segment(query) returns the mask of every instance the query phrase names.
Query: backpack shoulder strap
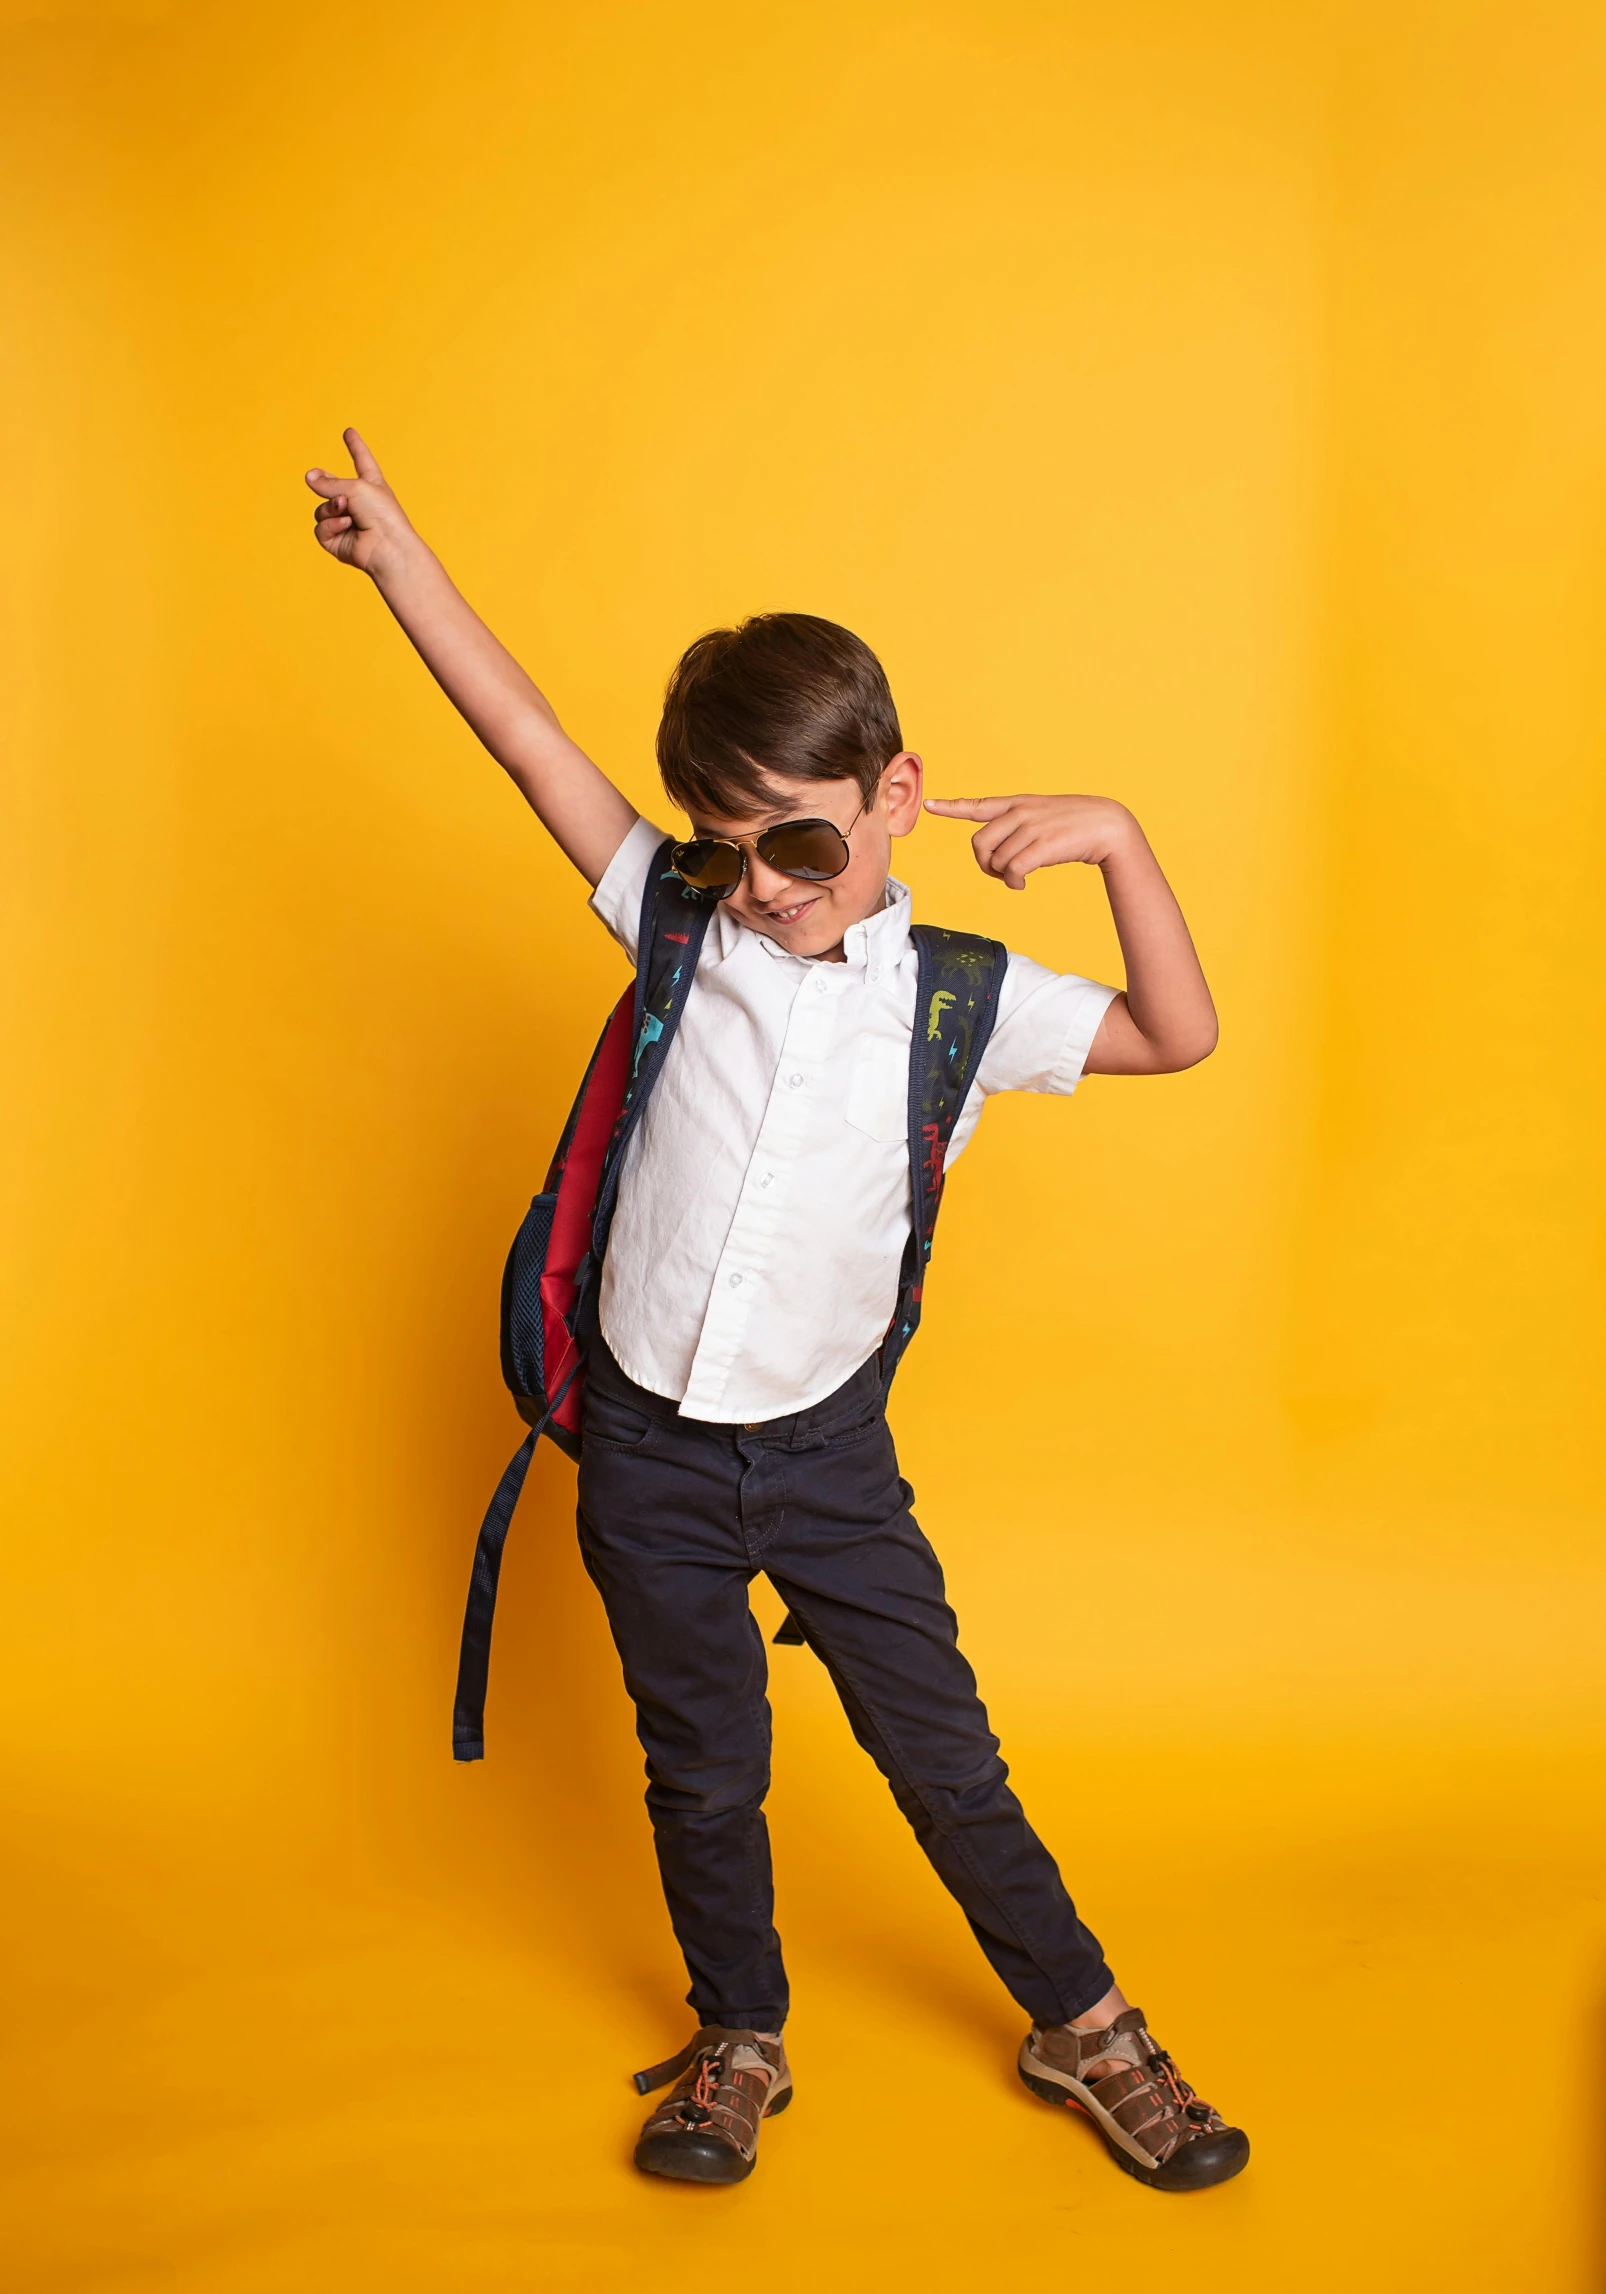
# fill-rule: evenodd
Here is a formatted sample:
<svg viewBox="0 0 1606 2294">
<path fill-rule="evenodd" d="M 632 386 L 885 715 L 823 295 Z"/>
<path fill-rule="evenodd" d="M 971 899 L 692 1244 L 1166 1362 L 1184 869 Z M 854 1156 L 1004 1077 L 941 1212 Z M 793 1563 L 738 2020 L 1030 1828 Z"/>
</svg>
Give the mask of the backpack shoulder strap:
<svg viewBox="0 0 1606 2294">
<path fill-rule="evenodd" d="M 910 929 L 918 957 L 916 1008 L 910 1051 L 909 1088 L 909 1143 L 911 1174 L 911 1231 L 901 1271 L 897 1306 L 882 1349 L 883 1386 L 888 1386 L 920 1317 L 924 1281 L 943 1190 L 947 1147 L 996 1022 L 1009 955 L 1000 942 L 924 924 Z"/>
<path fill-rule="evenodd" d="M 679 1026 L 714 903 L 682 882 L 669 864 L 674 839 L 666 838 L 653 858 L 644 890 L 638 940 L 632 1047 L 622 1103 L 609 1142 L 598 1191 L 592 1234 L 592 1262 L 600 1265 L 617 1196 L 624 1151 L 660 1073 Z"/>
</svg>

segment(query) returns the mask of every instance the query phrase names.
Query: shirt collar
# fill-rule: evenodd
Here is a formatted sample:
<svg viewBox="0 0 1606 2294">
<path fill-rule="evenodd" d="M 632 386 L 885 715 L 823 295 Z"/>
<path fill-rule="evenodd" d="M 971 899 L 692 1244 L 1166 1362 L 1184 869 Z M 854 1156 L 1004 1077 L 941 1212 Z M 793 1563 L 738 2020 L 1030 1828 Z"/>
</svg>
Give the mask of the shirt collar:
<svg viewBox="0 0 1606 2294">
<path fill-rule="evenodd" d="M 826 965 L 830 972 L 863 973 L 866 983 L 873 985 L 897 966 L 908 945 L 912 908 L 910 890 L 899 879 L 888 877 L 881 908 L 849 928 L 844 936 L 844 963 Z M 773 960 L 805 967 L 825 960 L 796 957 L 771 938 L 743 924 L 722 903 L 717 906 L 712 921 L 716 958 L 726 960 L 748 936 Z"/>
</svg>

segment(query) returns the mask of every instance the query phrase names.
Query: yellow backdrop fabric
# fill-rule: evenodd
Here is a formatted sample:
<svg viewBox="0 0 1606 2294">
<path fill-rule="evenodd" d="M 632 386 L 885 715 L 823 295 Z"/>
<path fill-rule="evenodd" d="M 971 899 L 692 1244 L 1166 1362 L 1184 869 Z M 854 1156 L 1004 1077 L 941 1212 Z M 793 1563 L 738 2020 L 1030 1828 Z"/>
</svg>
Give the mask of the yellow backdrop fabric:
<svg viewBox="0 0 1606 2294">
<path fill-rule="evenodd" d="M 1580 0 L 1274 6 L 1270 0 L 489 0 L 236 7 L 6 0 L 7 896 L 10 1486 L 4 1673 L 7 2282 L 26 2294 L 754 2285 L 966 2288 L 1174 2274 L 1201 2292 L 1594 2287 L 1601 1974 L 1601 931 L 1606 17 Z M 775 1829 L 800 2098 L 737 2193 L 660 2188 L 631 2175 L 632 2068 L 677 2044 L 683 1981 L 656 1895 L 629 1709 L 571 1538 L 571 1469 L 544 1456 L 512 1533 L 483 1768 L 448 1759 L 454 1643 L 475 1523 L 518 1429 L 496 1373 L 498 1267 L 623 966 L 520 801 L 450 715 L 364 583 L 317 556 L 298 474 L 361 425 L 424 531 L 604 765 L 648 808 L 661 681 L 699 629 L 766 606 L 828 613 L 870 639 L 941 792 L 1090 787 L 1132 804 L 1176 881 L 1224 1014 L 1219 1054 L 1191 1075 L 994 1106 L 951 1191 L 923 1329 L 895 1399 L 898 1437 L 1019 1785 L 1131 1991 L 1256 2148 L 1242 2180 L 1188 2203 L 1144 2193 L 1013 2081 L 1019 2022 L 857 1751 L 811 1657 L 777 1652 Z M 928 821 L 905 851 L 920 910 L 1067 968 L 1120 977 L 1096 880 L 1063 870 L 1015 898 L 978 877 L 958 828 Z"/>
</svg>

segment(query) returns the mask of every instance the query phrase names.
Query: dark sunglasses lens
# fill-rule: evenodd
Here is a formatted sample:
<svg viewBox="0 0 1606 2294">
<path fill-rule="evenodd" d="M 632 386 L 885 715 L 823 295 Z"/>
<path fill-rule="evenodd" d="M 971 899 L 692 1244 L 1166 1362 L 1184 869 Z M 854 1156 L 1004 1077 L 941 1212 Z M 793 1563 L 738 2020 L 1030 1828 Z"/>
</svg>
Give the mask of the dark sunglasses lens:
<svg viewBox="0 0 1606 2294">
<path fill-rule="evenodd" d="M 761 858 L 779 873 L 806 881 L 826 880 L 841 874 L 849 863 L 850 847 L 840 831 L 831 823 L 820 819 L 783 824 L 758 836 L 755 843 Z"/>
<path fill-rule="evenodd" d="M 719 840 L 702 839 L 674 845 L 671 856 L 673 867 L 685 882 L 697 890 L 721 896 L 734 889 L 741 879 L 743 866 L 740 850 L 735 845 Z"/>
</svg>

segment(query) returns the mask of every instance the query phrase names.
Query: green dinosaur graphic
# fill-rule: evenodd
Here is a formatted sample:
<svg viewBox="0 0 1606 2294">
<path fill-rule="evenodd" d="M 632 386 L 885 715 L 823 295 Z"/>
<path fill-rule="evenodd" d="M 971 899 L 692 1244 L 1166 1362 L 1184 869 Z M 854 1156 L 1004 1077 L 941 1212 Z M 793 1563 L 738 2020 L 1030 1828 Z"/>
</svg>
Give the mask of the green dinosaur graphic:
<svg viewBox="0 0 1606 2294">
<path fill-rule="evenodd" d="M 930 998 L 927 1033 L 927 1041 L 937 1040 L 941 1031 L 943 1011 L 955 1004 L 956 998 L 951 992 L 939 991 Z"/>
</svg>

